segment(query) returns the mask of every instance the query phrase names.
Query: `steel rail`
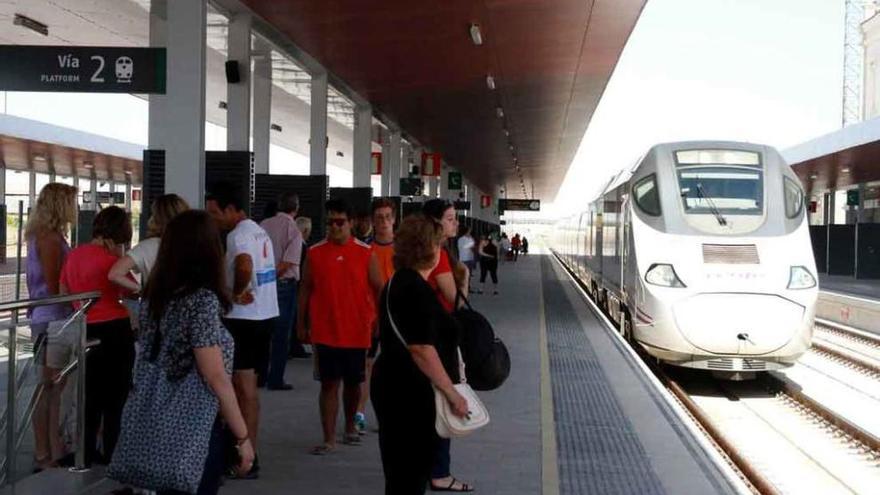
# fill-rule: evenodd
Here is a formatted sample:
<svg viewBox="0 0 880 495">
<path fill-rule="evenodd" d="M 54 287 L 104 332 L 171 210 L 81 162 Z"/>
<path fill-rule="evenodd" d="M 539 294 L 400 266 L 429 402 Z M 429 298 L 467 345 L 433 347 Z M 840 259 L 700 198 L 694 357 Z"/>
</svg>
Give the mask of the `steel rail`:
<svg viewBox="0 0 880 495">
<path fill-rule="evenodd" d="M 816 350 L 834 357 L 854 365 L 867 371 L 873 373 L 880 375 L 880 364 L 865 359 L 844 351 L 830 347 L 822 342 L 818 342 L 814 339 L 811 346 Z"/>
<path fill-rule="evenodd" d="M 804 394 L 794 383 L 787 379 L 769 373 L 760 378 L 771 391 L 776 390 L 792 399 L 821 418 L 828 423 L 862 444 L 874 452 L 880 453 L 880 439 L 857 425 L 842 417 L 817 401 Z"/>
</svg>

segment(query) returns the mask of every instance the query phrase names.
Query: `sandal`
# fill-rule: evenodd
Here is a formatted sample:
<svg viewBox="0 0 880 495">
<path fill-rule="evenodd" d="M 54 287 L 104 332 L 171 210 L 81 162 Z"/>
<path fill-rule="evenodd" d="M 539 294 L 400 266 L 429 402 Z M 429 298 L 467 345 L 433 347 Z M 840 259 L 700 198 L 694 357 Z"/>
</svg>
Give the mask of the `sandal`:
<svg viewBox="0 0 880 495">
<path fill-rule="evenodd" d="M 453 477 L 450 482 L 448 486 L 444 487 L 439 487 L 435 485 L 433 481 L 430 482 L 430 488 L 432 492 L 474 492 L 474 487 L 467 483 L 460 481 Z M 456 488 L 456 483 L 458 485 Z"/>
<path fill-rule="evenodd" d="M 357 433 L 346 433 L 343 438 L 343 444 L 348 445 L 361 445 L 361 436 Z"/>
<path fill-rule="evenodd" d="M 320 456 L 324 456 L 330 454 L 335 451 L 335 446 L 327 444 L 324 444 L 313 447 L 310 452 L 311 455 Z"/>
</svg>

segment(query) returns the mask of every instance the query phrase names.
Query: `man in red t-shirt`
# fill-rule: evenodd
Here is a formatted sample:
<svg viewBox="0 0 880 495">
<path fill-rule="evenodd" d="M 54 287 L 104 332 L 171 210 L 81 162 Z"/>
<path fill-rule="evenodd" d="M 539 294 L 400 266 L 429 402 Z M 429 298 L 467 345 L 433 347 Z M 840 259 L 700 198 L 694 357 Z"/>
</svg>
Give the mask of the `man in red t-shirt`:
<svg viewBox="0 0 880 495">
<path fill-rule="evenodd" d="M 318 378 L 322 384 L 319 399 L 324 443 L 311 450 L 314 455 L 325 455 L 337 447 L 335 430 L 338 413 L 340 383 L 344 384 L 343 397 L 345 420 L 344 444 L 356 444 L 361 441 L 354 423 L 361 392 L 360 385 L 365 379 L 366 356 L 371 343 L 371 331 L 376 315 L 373 292 L 368 279 L 371 251 L 369 246 L 351 236 L 351 210 L 343 200 L 329 200 L 325 206 L 327 213 L 327 239 L 309 248 L 300 289 L 297 324 L 298 336 L 302 341 L 314 344 Z"/>
</svg>

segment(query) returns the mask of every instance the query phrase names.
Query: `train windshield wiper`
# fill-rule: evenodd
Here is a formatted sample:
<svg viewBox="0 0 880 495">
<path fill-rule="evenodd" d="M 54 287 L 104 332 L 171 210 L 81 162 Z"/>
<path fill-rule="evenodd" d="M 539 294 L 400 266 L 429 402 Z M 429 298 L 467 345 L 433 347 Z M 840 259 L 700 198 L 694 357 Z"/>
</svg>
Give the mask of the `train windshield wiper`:
<svg viewBox="0 0 880 495">
<path fill-rule="evenodd" d="M 700 197 L 705 200 L 708 205 L 711 212 L 715 217 L 718 222 L 720 226 L 726 226 L 727 222 L 725 218 L 717 207 L 712 199 L 706 195 L 702 184 L 698 182 L 696 186 L 697 187 L 697 191 Z"/>
</svg>

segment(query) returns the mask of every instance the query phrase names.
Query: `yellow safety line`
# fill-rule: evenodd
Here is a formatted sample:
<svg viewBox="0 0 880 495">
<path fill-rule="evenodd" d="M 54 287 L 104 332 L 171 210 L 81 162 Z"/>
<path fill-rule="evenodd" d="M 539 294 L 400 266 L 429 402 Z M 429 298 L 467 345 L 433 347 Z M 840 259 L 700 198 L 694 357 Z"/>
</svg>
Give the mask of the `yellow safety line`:
<svg viewBox="0 0 880 495">
<path fill-rule="evenodd" d="M 542 495 L 559 495 L 559 477 L 557 457 L 557 449 L 553 403 L 553 396 L 550 373 L 549 353 L 545 312 L 545 305 L 543 291 L 543 274 L 539 278 L 539 316 L 541 367 L 541 419 L 542 441 Z"/>
</svg>

